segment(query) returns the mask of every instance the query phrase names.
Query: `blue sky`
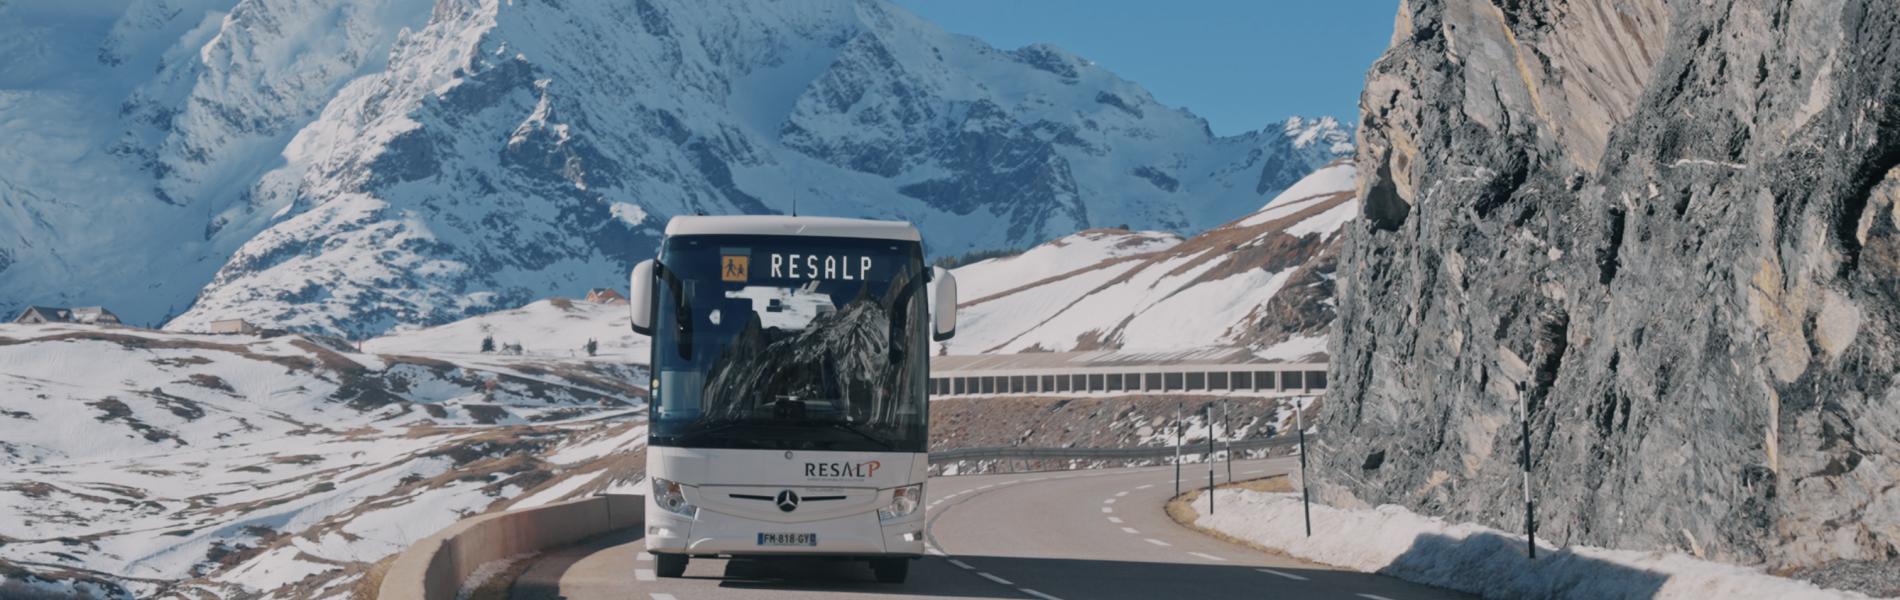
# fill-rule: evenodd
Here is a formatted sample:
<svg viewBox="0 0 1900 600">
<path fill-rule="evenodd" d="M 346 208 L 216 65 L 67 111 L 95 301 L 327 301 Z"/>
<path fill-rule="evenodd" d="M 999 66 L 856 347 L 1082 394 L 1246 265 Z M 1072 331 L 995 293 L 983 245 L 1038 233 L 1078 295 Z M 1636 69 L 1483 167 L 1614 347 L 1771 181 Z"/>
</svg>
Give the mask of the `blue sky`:
<svg viewBox="0 0 1900 600">
<path fill-rule="evenodd" d="M 1292 115 L 1329 115 L 1354 123 L 1364 73 L 1388 43 L 1398 0 L 1000 0 L 895 0 L 899 4 L 947 30 L 975 36 L 1006 50 L 1041 41 L 1061 46 L 1147 88 L 1161 103 L 1186 107 L 1208 120 L 1214 132 L 1224 135 L 1252 130 Z"/>
</svg>

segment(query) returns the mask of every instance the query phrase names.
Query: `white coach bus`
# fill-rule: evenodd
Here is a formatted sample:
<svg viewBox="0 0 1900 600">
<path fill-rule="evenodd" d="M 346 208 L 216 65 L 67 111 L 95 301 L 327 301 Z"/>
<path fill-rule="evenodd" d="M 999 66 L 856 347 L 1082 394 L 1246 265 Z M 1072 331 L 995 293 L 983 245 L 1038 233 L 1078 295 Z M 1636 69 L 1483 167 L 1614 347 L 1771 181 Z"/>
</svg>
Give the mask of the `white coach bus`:
<svg viewBox="0 0 1900 600">
<path fill-rule="evenodd" d="M 908 223 L 850 219 L 770 216 L 681 216 L 669 221 L 658 259 L 639 263 L 630 275 L 633 330 L 651 337 L 652 381 L 647 472 L 652 488 L 646 502 L 646 548 L 656 556 L 659 576 L 680 577 L 690 557 L 820 556 L 869 561 L 878 582 L 901 582 L 924 549 L 923 487 L 927 473 L 929 349 L 955 333 L 956 284 L 947 271 L 925 267 L 919 232 Z"/>
</svg>

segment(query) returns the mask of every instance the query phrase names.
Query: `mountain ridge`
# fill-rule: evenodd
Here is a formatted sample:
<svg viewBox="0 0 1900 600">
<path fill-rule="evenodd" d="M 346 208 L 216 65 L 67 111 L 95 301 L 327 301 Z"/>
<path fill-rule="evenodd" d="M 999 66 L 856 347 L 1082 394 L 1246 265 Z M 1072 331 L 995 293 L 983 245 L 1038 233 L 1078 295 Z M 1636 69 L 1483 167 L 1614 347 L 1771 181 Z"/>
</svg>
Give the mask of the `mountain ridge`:
<svg viewBox="0 0 1900 600">
<path fill-rule="evenodd" d="M 164 320 L 175 330 L 199 329 L 215 318 L 239 318 L 300 330 L 367 338 L 401 324 L 432 325 L 619 280 L 632 262 L 650 254 L 664 218 L 675 214 L 788 212 L 795 197 L 802 213 L 909 219 L 924 228 L 934 256 L 1033 244 L 1088 227 L 1117 225 L 1191 232 L 1229 220 L 1317 166 L 1351 151 L 1348 129 L 1331 119 L 1291 119 L 1247 134 L 1216 138 L 1187 110 L 1160 105 L 1144 89 L 1062 49 L 1040 44 L 1006 51 L 939 29 L 881 0 L 783 4 L 588 1 L 530 5 L 471 0 L 439 3 L 369 0 L 333 5 L 298 0 L 138 0 L 76 48 L 18 45 L 84 75 L 62 89 L 33 73 L 0 71 L 18 117 L 0 130 L 41 136 L 40 121 L 74 120 L 58 99 L 75 96 L 120 115 L 76 130 L 43 157 L 16 146 L 0 151 L 21 166 L 0 171 L 0 205 L 18 240 L 0 244 L 0 303 L 108 304 L 137 324 Z M 56 8 L 12 6 L 21 31 L 68 25 Z M 98 173 L 97 182 L 31 176 L 64 171 Z M 152 77 L 126 74 L 150 66 Z"/>
</svg>

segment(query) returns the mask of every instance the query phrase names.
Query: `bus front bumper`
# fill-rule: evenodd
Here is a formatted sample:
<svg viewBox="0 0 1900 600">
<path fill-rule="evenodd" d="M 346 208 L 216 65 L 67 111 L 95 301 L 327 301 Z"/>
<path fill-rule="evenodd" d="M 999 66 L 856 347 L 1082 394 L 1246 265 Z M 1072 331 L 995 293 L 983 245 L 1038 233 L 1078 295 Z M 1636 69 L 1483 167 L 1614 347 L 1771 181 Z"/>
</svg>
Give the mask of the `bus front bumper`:
<svg viewBox="0 0 1900 600">
<path fill-rule="evenodd" d="M 646 549 L 652 553 L 704 556 L 814 555 L 823 556 L 920 556 L 924 554 L 924 512 L 921 508 L 906 517 L 881 522 L 875 512 L 850 515 L 836 518 L 795 523 L 774 523 L 700 509 L 697 519 L 649 507 L 646 529 Z M 761 544 L 761 534 L 814 534 L 815 544 L 794 546 Z"/>
</svg>

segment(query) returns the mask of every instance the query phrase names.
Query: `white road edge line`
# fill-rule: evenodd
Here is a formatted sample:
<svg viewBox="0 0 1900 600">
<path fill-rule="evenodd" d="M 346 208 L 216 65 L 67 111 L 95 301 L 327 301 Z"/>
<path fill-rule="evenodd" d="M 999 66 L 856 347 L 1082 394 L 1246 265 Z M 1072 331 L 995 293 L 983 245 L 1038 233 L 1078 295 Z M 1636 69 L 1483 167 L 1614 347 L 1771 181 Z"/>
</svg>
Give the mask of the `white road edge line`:
<svg viewBox="0 0 1900 600">
<path fill-rule="evenodd" d="M 1297 581 L 1308 581 L 1308 578 L 1302 576 L 1266 568 L 1257 568 L 1256 571 L 1265 573 Z"/>
<path fill-rule="evenodd" d="M 655 581 L 656 579 L 655 572 L 651 569 L 636 569 L 635 572 L 636 579 L 640 581 Z"/>
<path fill-rule="evenodd" d="M 1164 546 L 1162 547 L 1170 546 L 1171 544 L 1157 539 L 1149 538 L 1144 538 L 1146 542 L 1159 546 Z"/>
<path fill-rule="evenodd" d="M 1015 584 L 1007 580 L 989 573 L 979 571 L 977 574 L 992 581 L 1003 585 L 1012 586 Z"/>
<path fill-rule="evenodd" d="M 1393 600 L 1393 599 L 1377 595 L 1371 594 L 1361 593 L 1355 595 L 1372 600 Z"/>
<path fill-rule="evenodd" d="M 974 567 L 968 564 L 956 559 L 949 559 L 948 562 L 962 569 L 967 570 L 974 570 Z"/>
<path fill-rule="evenodd" d="M 929 547 L 925 550 L 927 554 L 938 556 L 947 556 L 944 552 L 937 548 L 933 547 Z"/>
<path fill-rule="evenodd" d="M 1199 552 L 1188 552 L 1188 554 L 1201 558 L 1214 561 L 1222 562 L 1226 562 L 1226 559 L 1218 556 Z"/>
<path fill-rule="evenodd" d="M 1021 592 L 1046 600 L 1061 600 L 1060 598 L 1031 589 L 1027 588 L 1018 588 Z"/>
<path fill-rule="evenodd" d="M 1128 527 L 1122 527 L 1121 530 L 1126 533 L 1133 534 L 1139 534 L 1140 532 L 1134 528 Z"/>
<path fill-rule="evenodd" d="M 662 593 L 651 593 L 650 596 L 652 600 L 677 600 L 676 597 L 670 594 Z"/>
</svg>

